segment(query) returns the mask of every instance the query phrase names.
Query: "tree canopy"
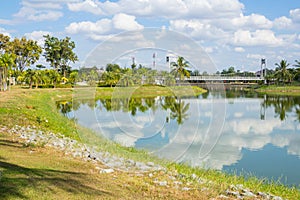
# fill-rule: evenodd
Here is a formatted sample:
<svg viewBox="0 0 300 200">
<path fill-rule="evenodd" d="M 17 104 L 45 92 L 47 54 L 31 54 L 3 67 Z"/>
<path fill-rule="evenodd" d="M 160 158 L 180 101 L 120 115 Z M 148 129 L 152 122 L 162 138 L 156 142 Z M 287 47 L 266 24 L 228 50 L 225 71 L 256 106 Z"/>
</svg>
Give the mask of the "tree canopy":
<svg viewBox="0 0 300 200">
<path fill-rule="evenodd" d="M 66 73 L 69 67 L 70 62 L 76 63 L 74 62 L 78 60 L 78 58 L 76 54 L 75 54 L 73 50 L 75 47 L 75 42 L 71 40 L 70 36 L 63 39 L 59 39 L 55 37 L 48 35 L 44 36 L 45 40 L 44 49 L 45 51 L 44 56 L 47 62 L 49 62 L 51 66 L 52 67 L 57 71 L 59 71 L 61 75 L 66 76 Z"/>
</svg>

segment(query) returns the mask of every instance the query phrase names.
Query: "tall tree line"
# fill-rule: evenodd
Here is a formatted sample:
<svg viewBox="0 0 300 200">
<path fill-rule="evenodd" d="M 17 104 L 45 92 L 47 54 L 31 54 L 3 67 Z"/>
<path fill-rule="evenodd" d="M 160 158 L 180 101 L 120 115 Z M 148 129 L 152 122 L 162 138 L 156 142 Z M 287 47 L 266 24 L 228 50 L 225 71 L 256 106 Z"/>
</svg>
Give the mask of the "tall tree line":
<svg viewBox="0 0 300 200">
<path fill-rule="evenodd" d="M 66 81 L 71 76 L 71 63 L 75 63 L 78 59 L 77 55 L 74 53 L 75 43 L 68 37 L 61 39 L 48 35 L 43 36 L 45 39 L 43 48 L 38 45 L 37 41 L 29 39 L 25 37 L 11 39 L 10 37 L 0 33 L 0 90 L 7 90 L 10 84 L 9 81 L 12 76 L 23 82 L 27 82 L 31 88 L 34 81 L 38 86 L 38 83 L 48 82 L 44 80 L 49 78 L 54 86 L 61 80 Z M 43 51 L 43 55 L 52 68 L 46 71 L 45 66 L 39 64 L 33 67 L 36 62 L 40 59 Z M 73 75 L 73 77 L 77 74 Z"/>
</svg>

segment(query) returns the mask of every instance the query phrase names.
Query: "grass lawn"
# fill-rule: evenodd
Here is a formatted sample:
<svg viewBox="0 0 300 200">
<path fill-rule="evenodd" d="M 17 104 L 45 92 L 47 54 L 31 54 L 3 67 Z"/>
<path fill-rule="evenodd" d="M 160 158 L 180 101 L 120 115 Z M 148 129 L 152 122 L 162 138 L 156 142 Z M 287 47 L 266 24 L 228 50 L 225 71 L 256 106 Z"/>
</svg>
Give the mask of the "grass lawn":
<svg viewBox="0 0 300 200">
<path fill-rule="evenodd" d="M 137 175 L 132 173 L 116 172 L 109 174 L 100 174 L 92 163 L 72 158 L 65 156 L 62 152 L 51 149 L 52 148 L 27 147 L 20 141 L 16 141 L 13 137 L 6 133 L 0 132 L 0 199 L 94 199 L 206 199 L 207 197 L 217 195 L 209 191 L 201 192 L 201 190 L 185 191 L 178 190 L 174 188 L 161 187 L 154 185 L 150 178 L 146 174 L 145 176 Z M 163 177 L 167 178 L 168 174 L 159 174 Z M 106 168 L 100 165 L 99 168 Z"/>
<path fill-rule="evenodd" d="M 277 86 L 274 85 L 270 86 L 264 86 L 255 90 L 260 93 L 261 93 L 277 95 L 285 95 L 296 96 L 300 96 L 300 86 Z"/>
<path fill-rule="evenodd" d="M 171 187 L 163 187 L 154 184 L 147 175 L 142 176 L 121 172 L 116 172 L 112 174 L 99 174 L 91 163 L 71 158 L 53 149 L 37 147 L 25 147 L 21 141 L 17 141 L 11 136 L 5 133 L 0 133 L 0 169 L 1 173 L 0 186 L 0 199 L 27 199 L 100 199 L 199 199 L 208 199 L 223 193 L 232 184 L 242 184 L 253 191 L 269 192 L 275 195 L 290 199 L 300 199 L 299 188 L 290 188 L 276 183 L 266 184 L 263 180 L 259 180 L 254 177 L 246 180 L 242 177 L 230 175 L 213 170 L 196 169 L 182 165 L 170 163 L 153 158 L 145 152 L 123 147 L 117 144 L 95 136 L 91 131 L 78 126 L 72 121 L 62 116 L 57 110 L 55 102 L 72 98 L 80 90 L 66 89 L 13 89 L 9 91 L 0 93 L 0 126 L 12 127 L 16 125 L 25 126 L 30 125 L 42 130 L 47 130 L 67 136 L 80 141 L 78 131 L 83 134 L 87 134 L 91 141 L 81 141 L 82 142 L 95 142 L 100 150 L 107 151 L 115 155 L 142 161 L 155 161 L 173 171 L 188 175 L 181 181 L 188 183 L 193 190 L 187 191 L 178 190 Z M 173 95 L 174 91 L 179 92 L 183 95 L 189 95 L 191 90 L 183 87 L 173 89 L 161 87 L 142 87 L 127 90 L 133 91 L 135 96 L 142 96 L 148 89 L 148 94 L 154 96 L 163 93 L 167 95 Z M 82 92 L 92 96 L 109 98 L 113 96 L 115 88 L 98 88 L 90 91 L 85 88 Z M 205 180 L 211 180 L 204 184 L 200 184 L 190 178 L 193 173 Z M 168 178 L 168 174 L 157 174 L 158 178 Z"/>
</svg>

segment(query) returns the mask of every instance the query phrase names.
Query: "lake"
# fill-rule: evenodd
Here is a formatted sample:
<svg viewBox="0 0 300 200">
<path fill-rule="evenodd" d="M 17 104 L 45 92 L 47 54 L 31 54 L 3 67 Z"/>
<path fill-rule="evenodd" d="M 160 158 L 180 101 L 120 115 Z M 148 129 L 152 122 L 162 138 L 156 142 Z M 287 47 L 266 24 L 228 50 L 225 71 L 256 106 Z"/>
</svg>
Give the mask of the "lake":
<svg viewBox="0 0 300 200">
<path fill-rule="evenodd" d="M 79 124 L 94 130 L 99 136 L 103 136 L 122 145 L 146 150 L 157 156 L 181 163 L 186 163 L 193 166 L 216 169 L 231 173 L 250 175 L 277 181 L 278 180 L 287 185 L 300 185 L 300 97 L 261 95 L 252 92 L 230 91 L 224 93 L 209 92 L 197 97 L 166 97 L 160 96 L 153 98 L 92 99 L 75 99 L 71 102 L 58 102 L 57 106 L 61 113 L 71 119 L 75 119 Z"/>
</svg>

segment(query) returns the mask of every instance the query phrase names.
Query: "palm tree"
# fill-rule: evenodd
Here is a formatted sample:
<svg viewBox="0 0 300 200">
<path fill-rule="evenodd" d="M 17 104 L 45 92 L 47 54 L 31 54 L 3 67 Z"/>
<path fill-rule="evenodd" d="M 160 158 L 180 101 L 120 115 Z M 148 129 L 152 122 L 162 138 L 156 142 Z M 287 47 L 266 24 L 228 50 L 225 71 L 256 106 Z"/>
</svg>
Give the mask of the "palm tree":
<svg viewBox="0 0 300 200">
<path fill-rule="evenodd" d="M 295 59 L 296 64 L 293 65 L 298 68 L 295 70 L 297 70 L 296 75 L 296 76 L 298 79 L 299 81 L 300 79 L 300 61 L 296 60 Z"/>
<path fill-rule="evenodd" d="M 32 89 L 33 84 L 36 80 L 36 71 L 31 69 L 27 69 L 24 73 L 24 81 L 28 83 L 29 84 L 29 88 Z"/>
<path fill-rule="evenodd" d="M 189 66 L 189 62 L 184 59 L 183 57 L 179 56 L 177 60 L 177 62 L 172 62 L 171 65 L 173 68 L 171 72 L 171 73 L 175 74 L 175 76 L 180 78 L 180 82 L 181 81 L 183 80 L 185 76 L 190 77 L 190 73 L 189 72 L 186 68 L 187 68 L 191 67 Z"/>
<path fill-rule="evenodd" d="M 10 74 L 11 68 L 14 64 L 14 62 L 15 58 L 14 58 L 13 54 L 12 54 L 5 53 L 0 56 L 0 92 L 1 90 L 6 91 L 8 88 L 9 90 L 9 84 L 7 84 L 7 79 L 10 78 Z"/>
<path fill-rule="evenodd" d="M 287 68 L 290 64 L 285 60 L 281 60 L 281 62 L 279 63 L 274 64 L 279 67 L 277 69 L 276 67 L 275 77 L 276 77 L 278 82 L 283 82 L 283 83 L 287 82 L 291 82 L 292 78 L 292 75 Z"/>
<path fill-rule="evenodd" d="M 102 76 L 102 78 L 108 86 L 109 84 L 111 88 L 112 86 L 117 84 L 120 78 L 120 77 L 119 73 L 115 72 L 105 72 Z"/>
<path fill-rule="evenodd" d="M 48 75 L 50 78 L 53 84 L 54 88 L 56 88 L 57 82 L 58 84 L 61 80 L 61 77 L 58 71 L 57 71 L 53 69 L 49 70 L 48 71 Z"/>
</svg>

